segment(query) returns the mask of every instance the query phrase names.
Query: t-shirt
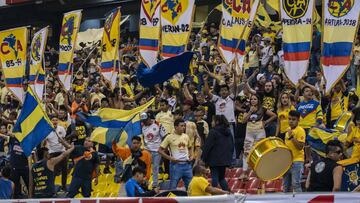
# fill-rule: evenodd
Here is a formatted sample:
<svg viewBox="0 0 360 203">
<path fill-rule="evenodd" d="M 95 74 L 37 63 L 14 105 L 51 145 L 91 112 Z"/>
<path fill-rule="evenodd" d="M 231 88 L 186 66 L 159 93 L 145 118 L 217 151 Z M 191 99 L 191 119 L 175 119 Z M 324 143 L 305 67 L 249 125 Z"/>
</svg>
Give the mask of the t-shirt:
<svg viewBox="0 0 360 203">
<path fill-rule="evenodd" d="M 306 101 L 299 102 L 296 108 L 296 109 L 301 115 L 300 119 L 299 126 L 305 129 L 308 129 L 317 124 L 317 122 L 318 122 L 322 123 L 323 117 L 323 115 L 320 103 L 318 101 L 314 100 L 310 100 L 306 102 Z"/>
<path fill-rule="evenodd" d="M 171 133 L 164 139 L 160 146 L 165 149 L 168 148 L 169 148 L 171 155 L 176 159 L 182 161 L 188 161 L 189 159 L 189 147 L 192 147 L 191 142 L 188 135 L 183 133 L 182 135 L 174 134 L 176 133 Z"/>
<path fill-rule="evenodd" d="M 12 168 L 20 169 L 24 169 L 28 168 L 28 163 L 27 158 L 23 152 L 22 147 L 21 149 L 20 143 L 16 138 L 12 137 L 11 136 L 9 141 L 10 159 L 10 164 Z"/>
<path fill-rule="evenodd" d="M 49 151 L 47 152 L 52 153 L 59 152 L 63 152 L 65 151 L 65 147 L 60 143 L 59 142 L 58 136 L 61 138 L 65 138 L 66 134 L 65 128 L 61 126 L 57 126 L 56 130 L 57 134 L 57 136 L 55 132 L 52 132 L 48 135 L 47 140 L 48 147 Z"/>
<path fill-rule="evenodd" d="M 300 150 L 296 148 L 293 142 L 289 138 L 290 136 L 287 131 L 285 137 L 285 145 L 290 149 L 293 156 L 293 162 L 304 162 L 304 149 L 300 149 Z M 305 138 L 306 136 L 305 131 L 302 127 L 298 126 L 294 129 L 292 129 L 292 136 L 298 141 L 302 143 L 305 143 Z"/>
<path fill-rule="evenodd" d="M 346 141 L 349 143 L 353 143 L 353 139 L 355 138 L 360 139 L 360 128 L 359 128 L 354 125 L 355 126 L 351 126 L 351 133 L 347 136 Z M 360 158 L 360 144 L 354 143 L 353 149 L 352 153 L 351 158 Z"/>
<path fill-rule="evenodd" d="M 54 183 L 55 177 L 54 172 L 50 170 L 47 166 L 47 160 L 41 160 L 43 161 L 36 162 L 32 167 L 32 175 L 34 182 L 34 196 L 37 198 L 50 198 L 54 195 L 55 191 L 55 187 Z"/>
<path fill-rule="evenodd" d="M 347 112 L 348 108 L 348 95 L 349 94 L 341 92 L 335 92 L 331 98 L 331 121 L 337 120 L 344 112 Z"/>
<path fill-rule="evenodd" d="M 81 146 L 77 145 L 71 154 L 71 159 L 72 157 L 75 163 L 75 165 L 73 175 L 74 177 L 78 177 L 83 179 L 87 179 L 87 180 L 91 179 L 93 171 L 100 162 L 99 159 L 98 154 L 96 151 L 92 151 L 87 149 L 83 146 Z"/>
<path fill-rule="evenodd" d="M 261 51 L 262 54 L 261 65 L 264 66 L 268 64 L 271 56 L 273 56 L 273 50 L 271 46 L 266 46 L 268 47 L 264 47 Z"/>
<path fill-rule="evenodd" d="M 213 95 L 211 101 L 215 103 L 216 115 L 224 115 L 227 119 L 229 123 L 234 123 L 235 121 L 235 116 L 234 103 L 233 99 L 229 96 L 224 99 L 223 98 L 216 95 Z"/>
<path fill-rule="evenodd" d="M 280 124 L 280 133 L 286 133 L 286 132 L 289 127 L 288 119 L 289 115 L 289 113 L 291 110 L 295 110 L 295 107 L 294 106 L 290 106 L 290 108 L 282 109 L 284 110 L 279 110 L 277 111 L 278 117 Z"/>
<path fill-rule="evenodd" d="M 157 123 L 153 122 L 151 125 L 147 126 L 144 125 L 142 128 L 142 133 L 144 137 L 144 139 L 145 149 L 151 152 L 157 152 L 159 148 L 163 137 L 166 135 L 165 130 L 163 127 L 158 125 Z"/>
<path fill-rule="evenodd" d="M 171 112 L 171 111 L 164 112 L 160 111 L 156 116 L 155 120 L 159 123 L 165 128 L 167 134 L 168 133 L 172 133 L 174 128 L 174 118 Z"/>
<path fill-rule="evenodd" d="M 203 177 L 199 176 L 193 176 L 193 177 L 189 185 L 188 192 L 189 196 L 209 196 L 212 194 L 205 192 L 206 188 L 211 184 Z"/>
<path fill-rule="evenodd" d="M 61 92 L 57 94 L 54 100 L 57 104 L 59 106 L 64 105 L 64 102 L 65 100 L 62 93 Z"/>
<path fill-rule="evenodd" d="M 259 57 L 257 51 L 250 50 L 248 53 L 249 57 L 249 67 L 250 67 L 254 68 L 259 67 Z"/>
</svg>

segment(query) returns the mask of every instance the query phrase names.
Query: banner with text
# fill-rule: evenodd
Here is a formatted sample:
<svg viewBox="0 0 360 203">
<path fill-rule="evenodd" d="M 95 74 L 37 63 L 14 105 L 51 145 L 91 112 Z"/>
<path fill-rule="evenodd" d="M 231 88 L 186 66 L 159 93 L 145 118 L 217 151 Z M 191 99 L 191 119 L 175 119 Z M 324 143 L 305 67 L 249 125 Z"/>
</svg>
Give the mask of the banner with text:
<svg viewBox="0 0 360 203">
<path fill-rule="evenodd" d="M 353 46 L 353 44 L 358 28 L 359 21 L 360 1 L 356 0 L 339 1 L 325 0 L 323 3 L 323 12 L 324 16 L 323 23 L 323 39 L 321 61 L 322 68 L 327 82 L 326 85 L 326 92 L 330 93 L 331 90 L 342 77 L 350 65 Z"/>
<path fill-rule="evenodd" d="M 283 41 L 284 61 L 285 65 L 284 69 L 287 76 L 290 81 L 295 85 L 297 85 L 299 80 L 303 77 L 307 70 L 309 63 L 311 42 L 312 38 L 312 25 L 313 11 L 315 4 L 315 0 L 289 1 L 285 0 L 281 0 L 280 3 L 281 16 L 281 20 L 283 28 Z"/>
<path fill-rule="evenodd" d="M 44 52 L 46 45 L 48 31 L 48 27 L 45 27 L 34 34 L 31 44 L 30 49 L 30 63 L 29 80 L 29 84 L 33 91 L 37 96 L 40 99 L 42 99 L 44 89 L 45 81 L 45 72 L 43 68 L 43 58 Z"/>
<path fill-rule="evenodd" d="M 193 15 L 195 7 L 195 0 L 180 0 L 176 1 L 170 0 L 161 0 L 160 8 L 161 10 L 161 20 L 162 32 L 161 36 L 162 40 L 161 47 L 162 45 L 161 51 L 162 51 L 161 55 L 164 59 L 172 57 L 185 52 L 187 44 L 188 43 L 191 31 Z"/>
<path fill-rule="evenodd" d="M 61 82 L 65 89 L 68 91 L 71 89 L 71 85 L 73 60 L 73 55 L 75 47 L 76 42 L 77 34 L 78 33 L 82 15 L 82 10 L 75 10 L 77 11 L 72 11 L 64 14 L 61 30 L 60 36 L 59 49 L 59 60 L 58 75 Z"/>
<path fill-rule="evenodd" d="M 25 73 L 26 61 L 27 43 L 28 29 L 25 27 L 20 27 L 18 28 L 10 29 L 8 30 L 0 31 L 0 59 L 5 81 L 6 87 L 23 103 L 24 90 L 23 92 L 23 78 Z"/>
<path fill-rule="evenodd" d="M 225 62 L 225 63 L 230 64 L 233 60 L 235 55 L 234 54 L 234 50 L 236 46 L 236 41 L 234 41 L 233 36 L 233 31 L 232 10 L 232 1 L 223 0 L 222 3 L 222 17 L 220 27 L 220 35 L 218 43 L 218 48 L 221 55 Z"/>
<path fill-rule="evenodd" d="M 161 0 L 156 0 L 152 1 L 146 0 L 142 0 L 141 4 L 140 17 L 140 26 L 139 47 L 139 51 L 143 62 L 149 67 L 154 66 L 157 62 L 158 55 L 159 49 L 160 31 L 160 4 Z"/>
<path fill-rule="evenodd" d="M 112 88 L 115 88 L 118 73 L 119 65 L 119 56 L 118 56 L 120 36 L 120 22 L 121 14 L 119 6 L 118 8 L 114 9 L 106 15 L 103 33 L 102 44 L 101 67 L 101 71 L 103 75 L 106 80 L 110 81 Z"/>
</svg>

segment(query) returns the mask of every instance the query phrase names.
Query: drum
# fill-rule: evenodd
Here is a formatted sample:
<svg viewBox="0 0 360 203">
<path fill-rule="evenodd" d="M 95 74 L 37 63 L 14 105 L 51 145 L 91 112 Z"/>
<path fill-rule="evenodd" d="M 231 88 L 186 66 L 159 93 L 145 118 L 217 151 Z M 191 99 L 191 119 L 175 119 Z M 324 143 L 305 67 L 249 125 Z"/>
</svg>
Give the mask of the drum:
<svg viewBox="0 0 360 203">
<path fill-rule="evenodd" d="M 268 181 L 277 179 L 281 177 L 288 171 L 292 164 L 292 154 L 290 150 L 284 143 L 280 138 L 274 137 L 270 137 L 259 141 L 252 149 L 249 154 L 247 161 L 250 167 L 254 170 L 256 174 L 260 179 L 264 181 Z"/>
</svg>

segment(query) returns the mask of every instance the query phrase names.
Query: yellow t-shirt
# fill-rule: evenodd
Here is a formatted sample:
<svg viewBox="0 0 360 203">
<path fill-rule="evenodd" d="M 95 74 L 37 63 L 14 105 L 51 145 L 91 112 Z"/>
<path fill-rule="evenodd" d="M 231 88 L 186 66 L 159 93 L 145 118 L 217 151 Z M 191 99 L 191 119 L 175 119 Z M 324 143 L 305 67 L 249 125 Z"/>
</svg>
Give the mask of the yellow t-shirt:
<svg viewBox="0 0 360 203">
<path fill-rule="evenodd" d="M 280 133 L 286 133 L 286 132 L 289 127 L 288 119 L 289 113 L 291 110 L 295 110 L 295 107 L 293 106 L 289 106 L 291 107 L 286 109 L 280 110 L 277 111 L 278 115 L 278 117 L 280 124 Z"/>
<path fill-rule="evenodd" d="M 296 108 L 297 108 L 297 110 L 301 115 L 300 119 L 299 126 L 305 129 L 309 129 L 317 124 L 318 121 L 321 121 L 323 124 L 323 115 L 320 103 L 318 101 L 314 100 L 312 100 L 305 102 L 306 101 L 299 102 Z"/>
<path fill-rule="evenodd" d="M 285 145 L 291 150 L 293 157 L 293 162 L 304 162 L 304 149 L 302 149 L 300 150 L 295 147 L 294 143 L 290 140 L 289 139 L 290 136 L 287 131 L 285 137 Z M 306 137 L 305 131 L 302 127 L 298 126 L 296 128 L 292 130 L 292 134 L 295 139 L 300 142 L 305 143 L 305 135 Z"/>
<path fill-rule="evenodd" d="M 189 149 L 192 145 L 192 144 L 188 135 L 183 133 L 182 135 L 174 134 L 176 133 L 172 133 L 165 137 L 165 138 L 161 144 L 160 146 L 165 149 L 168 148 L 170 148 L 169 149 L 171 156 L 178 160 L 183 161 L 188 161 L 189 159 Z"/>
<path fill-rule="evenodd" d="M 159 123 L 165 128 L 166 132 L 166 134 L 171 133 L 173 132 L 174 126 L 174 118 L 171 112 L 170 111 L 164 112 L 160 111 L 156 116 L 155 120 Z"/>
<path fill-rule="evenodd" d="M 206 192 L 205 193 L 206 188 L 210 185 L 208 181 L 203 177 L 199 176 L 194 176 L 191 181 L 189 185 L 188 192 L 189 196 L 211 196 L 211 194 Z"/>
<path fill-rule="evenodd" d="M 355 126 L 351 126 L 351 132 L 346 139 L 347 142 L 349 143 L 353 143 L 353 139 L 356 138 L 360 139 L 360 128 L 359 128 L 354 125 Z M 360 158 L 360 144 L 358 144 L 354 143 L 353 150 L 351 157 L 352 158 Z"/>
<path fill-rule="evenodd" d="M 345 112 L 347 112 L 348 100 L 348 96 L 342 95 L 344 94 L 340 91 L 339 93 L 334 93 L 334 94 L 331 99 L 331 121 L 336 120 Z"/>
</svg>

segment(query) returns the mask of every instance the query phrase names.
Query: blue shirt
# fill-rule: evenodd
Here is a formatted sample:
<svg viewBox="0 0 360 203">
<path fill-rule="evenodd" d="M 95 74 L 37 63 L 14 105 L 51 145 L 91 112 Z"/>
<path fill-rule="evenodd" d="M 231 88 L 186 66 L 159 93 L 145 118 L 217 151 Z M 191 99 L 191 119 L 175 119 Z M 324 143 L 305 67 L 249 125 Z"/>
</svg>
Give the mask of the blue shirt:
<svg viewBox="0 0 360 203">
<path fill-rule="evenodd" d="M 11 199 L 12 197 L 12 182 L 9 180 L 5 179 L 2 177 L 0 177 L 0 199 Z"/>
<path fill-rule="evenodd" d="M 144 191 L 140 186 L 135 179 L 132 178 L 128 180 L 125 185 L 125 189 L 126 191 L 127 197 L 136 197 L 136 189 L 139 194 L 144 193 Z"/>
</svg>

